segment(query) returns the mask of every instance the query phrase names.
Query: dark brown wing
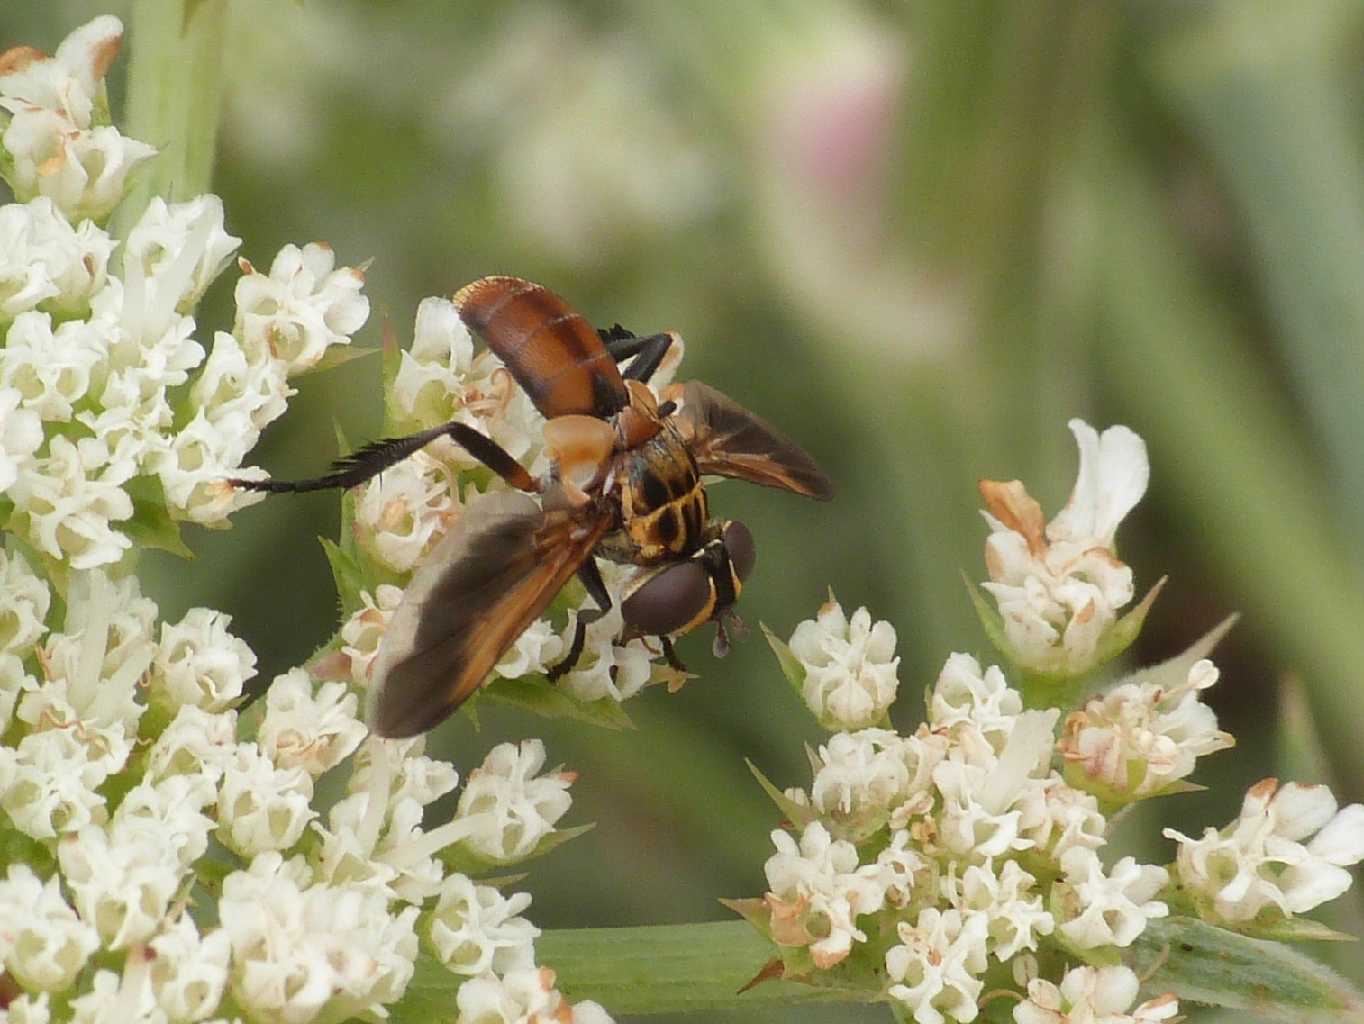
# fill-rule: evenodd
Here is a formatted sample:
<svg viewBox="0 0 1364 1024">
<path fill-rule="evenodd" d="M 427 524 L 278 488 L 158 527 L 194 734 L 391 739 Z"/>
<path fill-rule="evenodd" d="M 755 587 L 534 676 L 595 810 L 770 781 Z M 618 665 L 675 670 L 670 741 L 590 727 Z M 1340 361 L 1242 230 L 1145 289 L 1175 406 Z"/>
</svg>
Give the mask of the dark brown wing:
<svg viewBox="0 0 1364 1024">
<path fill-rule="evenodd" d="M 591 324 L 557 295 L 542 286 L 515 277 L 491 275 L 463 287 L 452 299 L 464 323 L 497 354 L 546 419 L 567 414 L 582 414 L 608 418 L 628 404 L 628 394 L 618 368 Z"/>
<path fill-rule="evenodd" d="M 672 421 L 690 448 L 701 473 L 738 478 L 766 486 L 783 489 L 819 500 L 828 500 L 833 494 L 832 484 L 808 453 L 762 418 L 744 408 L 717 390 L 696 380 L 668 387 L 663 397 L 679 404 Z"/>
<path fill-rule="evenodd" d="M 406 738 L 428 730 L 450 715 L 484 680 L 511 644 L 539 615 L 588 556 L 609 524 L 609 518 L 589 510 L 543 509 L 525 495 L 511 492 L 490 495 L 472 506 L 417 570 L 388 626 L 375 665 L 367 716 L 372 730 L 383 737 Z"/>
</svg>

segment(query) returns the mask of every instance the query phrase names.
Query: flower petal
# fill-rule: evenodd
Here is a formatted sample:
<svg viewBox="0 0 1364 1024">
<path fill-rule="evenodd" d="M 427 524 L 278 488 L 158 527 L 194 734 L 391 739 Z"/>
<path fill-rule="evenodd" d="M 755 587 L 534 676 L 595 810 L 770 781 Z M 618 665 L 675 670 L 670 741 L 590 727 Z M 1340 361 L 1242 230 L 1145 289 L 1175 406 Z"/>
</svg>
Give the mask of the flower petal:
<svg viewBox="0 0 1364 1024">
<path fill-rule="evenodd" d="M 1049 524 L 1046 535 L 1053 541 L 1068 540 L 1077 542 L 1091 540 L 1111 549 L 1116 528 L 1144 494 L 1149 482 L 1149 463 L 1145 442 L 1135 432 L 1124 426 L 1111 426 L 1100 435 L 1084 420 L 1074 419 L 1067 424 L 1075 436 L 1080 450 L 1080 465 L 1074 490 L 1065 508 Z"/>
</svg>

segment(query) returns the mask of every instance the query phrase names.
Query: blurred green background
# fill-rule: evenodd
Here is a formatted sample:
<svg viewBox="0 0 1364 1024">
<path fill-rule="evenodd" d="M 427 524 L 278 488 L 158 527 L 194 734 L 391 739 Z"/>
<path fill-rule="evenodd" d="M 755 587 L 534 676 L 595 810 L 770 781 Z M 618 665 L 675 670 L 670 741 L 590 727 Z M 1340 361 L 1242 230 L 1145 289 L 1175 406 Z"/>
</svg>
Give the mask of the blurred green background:
<svg viewBox="0 0 1364 1024">
<path fill-rule="evenodd" d="M 1065 501 L 1077 462 L 1066 419 L 1128 423 L 1151 444 L 1152 488 L 1120 537 L 1141 589 L 1170 574 L 1132 659 L 1144 663 L 1174 654 L 1234 609 L 1245 615 L 1216 658 L 1224 674 L 1210 699 L 1240 747 L 1210 759 L 1196 777 L 1212 790 L 1163 802 L 1125 821 L 1119 842 L 1147 858 L 1169 858 L 1158 823 L 1192 831 L 1233 817 L 1245 786 L 1269 774 L 1330 781 L 1343 801 L 1364 799 L 1364 139 L 1361 101 L 1364 6 L 1357 2 L 771 2 L 390 3 L 229 0 L 225 104 L 215 182 L 244 255 L 263 265 L 284 242 L 330 241 L 344 263 L 373 258 L 367 288 L 375 312 L 356 343 L 374 347 L 386 322 L 406 341 L 417 302 L 487 273 L 513 273 L 549 284 L 599 323 L 682 331 L 689 344 L 685 374 L 709 380 L 790 431 L 816 454 L 840 487 L 827 507 L 731 482 L 712 492 L 716 507 L 751 524 L 761 555 L 743 610 L 784 636 L 819 605 L 827 588 L 897 625 L 902 659 L 899 726 L 917 722 L 922 691 L 952 649 L 990 656 L 958 575 L 983 576 L 977 477 L 1023 478 L 1050 514 Z M 715 662 L 706 636 L 683 641 L 682 654 L 703 677 L 674 697 L 655 691 L 629 704 L 637 732 L 601 733 L 486 709 L 478 736 L 463 718 L 440 731 L 433 745 L 467 771 L 495 740 L 543 734 L 553 757 L 581 771 L 572 819 L 600 825 L 532 871 L 533 917 L 542 927 L 683 922 L 724 917 L 714 898 L 758 893 L 776 815 L 742 766 L 748 756 L 784 786 L 809 781 L 802 744 L 820 739 L 758 638 Z M 334 627 L 334 597 L 317 535 L 336 531 L 334 496 L 273 501 L 239 516 L 232 532 L 192 534 L 196 567 L 151 560 L 148 585 L 171 618 L 195 603 L 227 609 L 271 675 L 301 661 Z M 310 475 L 334 456 L 333 419 L 354 439 L 376 434 L 381 410 L 375 359 L 312 377 L 256 454 L 279 477 Z M 24 41 L 51 50 L 66 31 L 101 11 L 128 12 L 117 0 L 12 1 L 0 8 L 0 47 Z M 231 321 L 230 279 L 206 306 L 202 334 Z M 795 1021 L 885 1019 L 825 1008 L 760 1018 Z M 1358 892 L 1335 905 L 1332 924 L 1361 929 Z M 1358 949 L 1316 950 L 1364 981 Z"/>
</svg>

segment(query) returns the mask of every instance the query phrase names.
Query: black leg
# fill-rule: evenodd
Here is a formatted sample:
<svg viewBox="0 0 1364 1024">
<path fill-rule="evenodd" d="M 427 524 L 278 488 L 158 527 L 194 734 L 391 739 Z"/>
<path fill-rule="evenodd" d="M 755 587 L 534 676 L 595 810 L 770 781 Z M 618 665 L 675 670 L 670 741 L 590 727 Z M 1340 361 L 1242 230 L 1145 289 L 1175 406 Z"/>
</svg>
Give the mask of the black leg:
<svg viewBox="0 0 1364 1024">
<path fill-rule="evenodd" d="M 587 626 L 597 621 L 611 610 L 612 602 L 595 560 L 590 557 L 578 570 L 578 575 L 589 595 L 597 605 L 597 609 L 579 609 L 577 616 L 574 636 L 569 652 L 561 661 L 546 672 L 547 677 L 552 683 L 573 669 L 580 658 L 584 647 Z"/>
<path fill-rule="evenodd" d="M 599 329 L 597 332 L 603 343 L 608 345 L 613 342 L 635 338 L 635 334 L 618 323 L 616 323 L 609 329 Z"/>
<path fill-rule="evenodd" d="M 229 480 L 235 487 L 272 493 L 303 492 L 336 488 L 348 489 L 359 485 L 406 458 L 441 436 L 449 436 L 480 462 L 499 475 L 512 487 L 531 493 L 539 489 L 527 470 L 495 442 L 469 425 L 459 422 L 451 422 L 441 426 L 407 436 L 373 442 L 336 461 L 325 476 L 298 481 L 265 480 L 261 481 Z"/>
<path fill-rule="evenodd" d="M 680 672 L 685 673 L 687 672 L 686 666 L 682 663 L 675 650 L 672 640 L 667 635 L 660 635 L 659 637 L 664 655 L 670 667 Z"/>
<path fill-rule="evenodd" d="M 661 363 L 672 343 L 672 335 L 667 333 L 656 334 L 645 337 L 637 337 L 617 325 L 608 332 L 601 332 L 606 349 L 617 363 L 635 357 L 623 377 L 647 383 Z"/>
</svg>

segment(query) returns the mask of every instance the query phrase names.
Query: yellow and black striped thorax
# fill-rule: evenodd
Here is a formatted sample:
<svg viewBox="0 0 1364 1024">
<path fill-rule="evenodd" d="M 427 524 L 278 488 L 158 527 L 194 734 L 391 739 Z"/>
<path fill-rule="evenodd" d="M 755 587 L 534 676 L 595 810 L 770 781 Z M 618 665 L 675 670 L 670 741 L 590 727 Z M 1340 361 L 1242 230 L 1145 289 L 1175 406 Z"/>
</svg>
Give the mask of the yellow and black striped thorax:
<svg viewBox="0 0 1364 1024">
<path fill-rule="evenodd" d="M 615 468 L 620 504 L 620 528 L 603 539 L 598 552 L 615 561 L 644 565 L 676 560 L 698 550 L 706 540 L 709 517 L 708 502 L 695 461 L 675 428 L 665 421 L 659 433 L 638 447 L 618 454 Z"/>
</svg>

